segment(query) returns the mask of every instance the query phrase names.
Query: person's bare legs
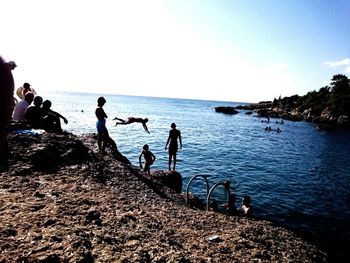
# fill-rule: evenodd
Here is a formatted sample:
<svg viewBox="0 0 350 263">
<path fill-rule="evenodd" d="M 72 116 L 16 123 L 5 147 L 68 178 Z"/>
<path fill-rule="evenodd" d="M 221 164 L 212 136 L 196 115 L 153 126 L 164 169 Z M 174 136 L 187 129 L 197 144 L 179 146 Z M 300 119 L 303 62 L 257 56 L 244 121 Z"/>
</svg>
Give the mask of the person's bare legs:
<svg viewBox="0 0 350 263">
<path fill-rule="evenodd" d="M 174 154 L 173 157 L 173 169 L 175 172 L 176 160 L 176 154 Z"/>
<path fill-rule="evenodd" d="M 112 120 L 118 120 L 124 122 L 124 120 L 117 117 L 116 117 Z"/>
<path fill-rule="evenodd" d="M 142 119 L 140 118 L 129 117 L 125 120 L 115 117 L 113 120 L 118 120 L 121 122 L 117 122 L 116 125 L 125 125 L 130 124 L 136 122 L 140 122 L 142 121 L 137 121 L 138 119 Z"/>
<path fill-rule="evenodd" d="M 168 170 L 171 171 L 171 166 L 172 154 L 169 153 L 168 167 Z"/>
<path fill-rule="evenodd" d="M 124 120 L 116 117 L 112 120 L 117 120 L 121 122 L 116 122 L 115 126 L 117 126 L 119 124 L 126 124 Z"/>
<path fill-rule="evenodd" d="M 105 151 L 105 134 L 102 132 L 98 132 L 98 143 L 99 153 L 104 153 Z"/>
<path fill-rule="evenodd" d="M 101 135 L 98 135 L 98 144 L 99 152 L 103 151 L 102 150 L 102 140 Z"/>
</svg>

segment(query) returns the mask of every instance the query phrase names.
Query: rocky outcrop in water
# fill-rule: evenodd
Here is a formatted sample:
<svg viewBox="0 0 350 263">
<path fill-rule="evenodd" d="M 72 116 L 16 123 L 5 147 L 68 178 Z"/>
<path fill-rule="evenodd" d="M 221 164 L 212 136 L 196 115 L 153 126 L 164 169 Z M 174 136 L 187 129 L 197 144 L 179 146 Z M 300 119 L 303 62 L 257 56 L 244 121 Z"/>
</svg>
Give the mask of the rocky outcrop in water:
<svg viewBox="0 0 350 263">
<path fill-rule="evenodd" d="M 231 115 L 239 113 L 234 107 L 226 106 L 227 107 L 223 106 L 218 106 L 220 107 L 215 107 L 215 111 L 221 113 L 227 114 L 231 114 Z"/>
<path fill-rule="evenodd" d="M 182 189 L 182 178 L 181 174 L 175 171 L 165 171 L 160 170 L 153 172 L 151 177 L 152 181 L 158 181 L 163 185 L 173 190 L 177 193 L 181 193 Z"/>
<path fill-rule="evenodd" d="M 106 155 L 98 154 L 96 139 L 92 134 L 77 136 L 70 134 L 57 135 L 44 133 L 40 135 L 20 134 L 10 135 L 9 140 L 11 151 L 10 165 L 7 171 L 0 173 L 0 262 L 327 262 L 327 256 L 313 245 L 304 241 L 294 233 L 265 221 L 250 220 L 186 207 L 183 196 L 160 183 L 133 167 L 121 153 L 108 150 Z"/>
</svg>

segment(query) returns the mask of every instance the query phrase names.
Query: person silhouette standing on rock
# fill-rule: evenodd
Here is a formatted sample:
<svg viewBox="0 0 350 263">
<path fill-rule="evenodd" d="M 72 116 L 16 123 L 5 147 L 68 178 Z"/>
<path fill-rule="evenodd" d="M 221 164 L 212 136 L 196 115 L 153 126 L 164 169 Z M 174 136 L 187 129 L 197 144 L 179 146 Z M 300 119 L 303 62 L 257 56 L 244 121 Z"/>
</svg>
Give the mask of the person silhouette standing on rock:
<svg viewBox="0 0 350 263">
<path fill-rule="evenodd" d="M 173 123 L 171 125 L 171 130 L 169 131 L 169 135 L 166 143 L 165 150 L 167 149 L 168 145 L 169 145 L 168 151 L 169 153 L 169 157 L 168 164 L 169 172 L 171 169 L 171 164 L 173 158 L 173 169 L 175 172 L 176 160 L 176 155 L 179 147 L 178 146 L 178 140 L 180 145 L 180 150 L 182 147 L 182 142 L 181 133 L 177 128 L 176 130 L 176 125 L 177 124 Z"/>
</svg>

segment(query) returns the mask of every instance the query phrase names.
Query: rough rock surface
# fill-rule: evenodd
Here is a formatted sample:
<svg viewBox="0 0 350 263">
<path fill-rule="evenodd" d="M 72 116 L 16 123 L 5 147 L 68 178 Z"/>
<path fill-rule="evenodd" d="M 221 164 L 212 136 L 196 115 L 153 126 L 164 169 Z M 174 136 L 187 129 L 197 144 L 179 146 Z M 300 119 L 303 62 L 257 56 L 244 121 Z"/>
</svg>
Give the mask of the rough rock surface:
<svg viewBox="0 0 350 263">
<path fill-rule="evenodd" d="M 326 255 L 291 232 L 265 221 L 257 221 L 189 208 L 185 206 L 182 196 L 155 182 L 130 165 L 120 153 L 109 152 L 105 155 L 97 154 L 96 141 L 93 135 L 76 136 L 71 134 L 57 135 L 45 133 L 37 136 L 19 134 L 10 136 L 11 157 L 9 170 L 0 174 L 0 262 L 327 262 Z"/>
</svg>

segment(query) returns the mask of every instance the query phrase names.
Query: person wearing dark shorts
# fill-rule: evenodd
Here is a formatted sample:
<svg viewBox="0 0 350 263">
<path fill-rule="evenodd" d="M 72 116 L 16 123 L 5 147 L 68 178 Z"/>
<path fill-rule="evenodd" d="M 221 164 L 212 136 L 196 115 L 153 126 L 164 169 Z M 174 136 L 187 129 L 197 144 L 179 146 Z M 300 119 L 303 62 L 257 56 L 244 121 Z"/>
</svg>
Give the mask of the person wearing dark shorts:
<svg viewBox="0 0 350 263">
<path fill-rule="evenodd" d="M 182 147 L 182 142 L 181 133 L 177 128 L 176 130 L 176 125 L 177 124 L 173 123 L 171 125 L 171 130 L 169 131 L 169 135 L 166 144 L 165 149 L 169 148 L 168 149 L 169 155 L 169 159 L 168 164 L 169 172 L 171 169 L 171 163 L 173 158 L 173 169 L 175 172 L 176 160 L 176 155 L 179 147 L 178 146 L 178 140 L 180 145 L 180 150 Z"/>
</svg>

